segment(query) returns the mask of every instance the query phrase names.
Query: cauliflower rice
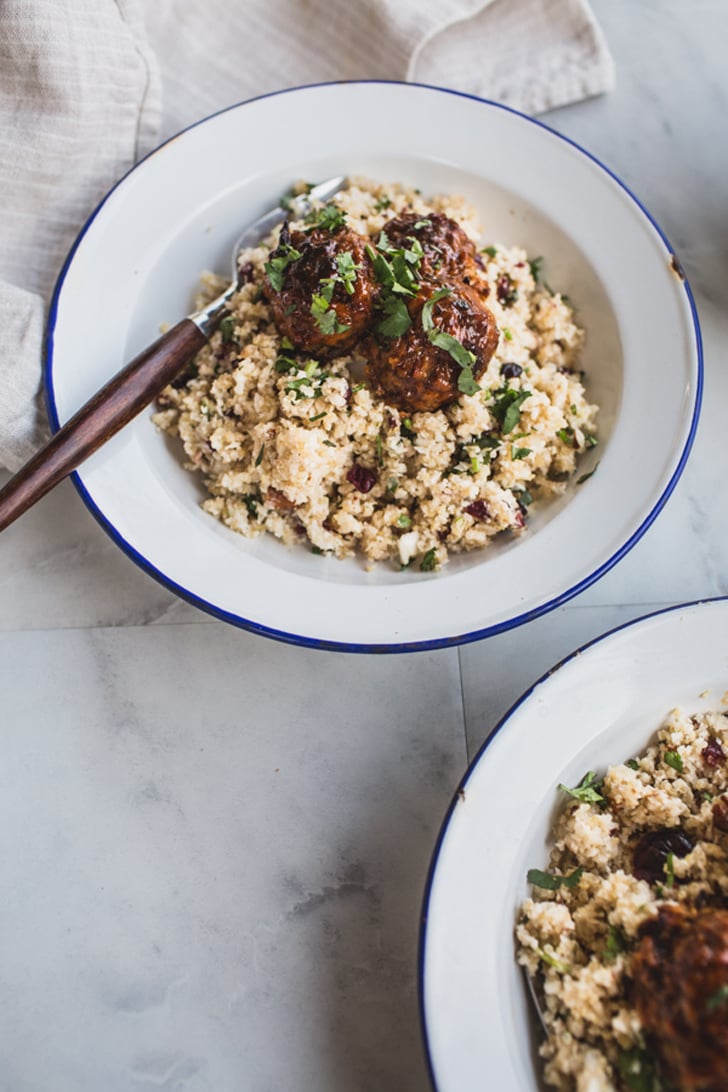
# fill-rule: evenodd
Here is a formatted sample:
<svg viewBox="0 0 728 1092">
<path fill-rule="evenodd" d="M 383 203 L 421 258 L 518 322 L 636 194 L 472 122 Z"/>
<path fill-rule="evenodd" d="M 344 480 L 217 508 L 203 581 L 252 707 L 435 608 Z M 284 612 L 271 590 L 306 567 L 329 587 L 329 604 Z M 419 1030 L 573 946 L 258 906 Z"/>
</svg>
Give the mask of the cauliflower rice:
<svg viewBox="0 0 728 1092">
<path fill-rule="evenodd" d="M 516 927 L 517 957 L 535 983 L 549 1033 L 540 1048 L 546 1084 L 556 1089 L 580 1092 L 665 1088 L 636 1009 L 630 1002 L 632 953 L 640 928 L 668 904 L 690 907 L 725 907 L 728 894 L 728 780 L 728 718 L 715 711 L 691 717 L 674 709 L 643 756 L 609 768 L 601 782 L 587 774 L 556 823 L 548 873 L 529 871 L 533 895 L 523 902 Z M 634 850 L 646 833 L 677 828 L 687 836 L 694 847 L 684 856 L 668 854 L 660 881 L 651 882 L 634 876 Z"/>
<path fill-rule="evenodd" d="M 345 557 L 360 553 L 368 564 L 385 560 L 400 568 L 413 563 L 427 572 L 445 564 L 450 553 L 485 547 L 498 533 L 523 531 L 529 503 L 562 493 L 576 468 L 579 454 L 594 444 L 595 405 L 588 403 L 578 366 L 583 334 L 566 299 L 540 282 L 538 266 L 522 249 L 494 243 L 480 251 L 491 288 L 488 303 L 500 331 L 499 346 L 479 382 L 481 390 L 435 412 L 404 413 L 373 397 L 363 380 L 363 361 L 355 351 L 321 363 L 296 353 L 294 369 L 280 361 L 291 354 L 279 335 L 261 291 L 265 264 L 277 242 L 277 230 L 266 243 L 242 255 L 252 278 L 233 297 L 232 316 L 197 355 L 192 376 L 165 389 L 153 419 L 159 428 L 181 439 L 189 469 L 201 473 L 210 496 L 201 507 L 235 531 L 250 537 L 267 531 L 288 544 L 305 542 L 313 552 Z M 479 247 L 482 234 L 473 209 L 460 197 L 438 196 L 426 201 L 417 190 L 357 179 L 333 198 L 351 228 L 375 240 L 387 220 L 407 210 L 423 215 L 440 212 L 458 222 Z M 349 477 L 355 463 L 375 476 L 374 486 L 363 493 Z M 495 286 L 505 273 L 512 281 L 509 299 L 500 303 Z M 205 277 L 208 299 L 223 287 L 218 278 Z M 503 422 L 508 400 L 515 401 L 516 413 Z"/>
</svg>

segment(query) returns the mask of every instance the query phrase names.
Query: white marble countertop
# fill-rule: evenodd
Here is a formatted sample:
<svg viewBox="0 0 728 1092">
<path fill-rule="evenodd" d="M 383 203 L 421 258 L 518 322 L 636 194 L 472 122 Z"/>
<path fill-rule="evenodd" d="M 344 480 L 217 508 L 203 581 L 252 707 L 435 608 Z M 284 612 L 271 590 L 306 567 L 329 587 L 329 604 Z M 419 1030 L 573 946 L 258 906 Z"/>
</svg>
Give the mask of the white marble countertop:
<svg viewBox="0 0 728 1092">
<path fill-rule="evenodd" d="M 617 61 L 617 88 L 610 95 L 551 113 L 543 120 L 583 144 L 621 177 L 657 219 L 679 255 L 697 299 L 705 347 L 705 394 L 700 428 L 688 466 L 662 514 L 624 561 L 580 597 L 527 627 L 458 650 L 380 658 L 311 652 L 252 637 L 195 612 L 135 567 L 102 532 L 67 482 L 3 535 L 0 553 L 0 667 L 4 735 L 0 837 L 5 872 L 0 917 L 0 1088 L 9 1092 L 133 1092 L 138 1089 L 352 1092 L 414 1092 L 428 1086 L 418 1022 L 416 948 L 422 890 L 438 826 L 469 758 L 520 693 L 566 652 L 624 620 L 681 601 L 728 593 L 728 508 L 722 502 L 728 447 L 725 408 L 728 404 L 728 140 L 728 78 L 724 50 L 728 21 L 723 0 L 592 1 Z"/>
</svg>

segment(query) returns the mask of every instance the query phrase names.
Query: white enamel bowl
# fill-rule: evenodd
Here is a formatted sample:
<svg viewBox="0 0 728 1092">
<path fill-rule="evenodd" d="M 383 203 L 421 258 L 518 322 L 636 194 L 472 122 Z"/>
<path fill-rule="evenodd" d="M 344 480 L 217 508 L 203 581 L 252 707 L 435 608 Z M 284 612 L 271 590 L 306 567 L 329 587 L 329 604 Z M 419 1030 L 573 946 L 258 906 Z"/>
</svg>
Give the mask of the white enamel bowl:
<svg viewBox="0 0 728 1092">
<path fill-rule="evenodd" d="M 530 893 L 525 879 L 529 867 L 547 867 L 550 829 L 559 805 L 558 783 L 577 784 L 587 770 L 601 771 L 642 751 L 671 710 L 678 706 L 689 712 L 728 711 L 728 598 L 675 607 L 621 627 L 574 654 L 532 686 L 497 727 L 472 764 L 453 800 L 438 840 L 425 896 L 420 944 L 420 996 L 432 1078 L 437 1092 L 469 1092 L 485 1088 L 506 1092 L 531 1092 L 539 1087 L 536 1048 L 538 1037 L 521 971 L 514 959 L 513 928 L 519 904 Z"/>
<path fill-rule="evenodd" d="M 130 557 L 173 590 L 214 615 L 259 633 L 302 644 L 353 651 L 400 651 L 466 642 L 506 629 L 553 608 L 592 583 L 628 551 L 660 510 L 683 468 L 696 424 L 701 390 L 700 339 L 689 287 L 678 273 L 670 246 L 648 214 L 612 174 L 581 149 L 542 125 L 503 107 L 452 92 L 414 85 L 367 82 L 312 86 L 253 100 L 208 118 L 166 143 L 131 171 L 106 198 L 85 226 L 59 279 L 48 326 L 46 385 L 52 423 L 61 424 L 111 375 L 159 334 L 160 322 L 172 323 L 188 312 L 202 270 L 228 271 L 231 247 L 240 229 L 268 208 L 298 177 L 316 180 L 343 173 L 407 182 L 428 192 L 460 192 L 476 204 L 489 239 L 525 246 L 532 256 L 545 256 L 550 279 L 575 302 L 588 339 L 584 357 L 590 398 L 600 404 L 600 444 L 584 468 L 600 463 L 595 476 L 532 516 L 529 533 L 481 552 L 456 557 L 441 573 L 397 572 L 382 566 L 368 573 L 360 561 L 335 561 L 261 537 L 248 542 L 200 511 L 201 487 L 145 413 L 89 460 L 74 477 L 86 504 Z"/>
</svg>

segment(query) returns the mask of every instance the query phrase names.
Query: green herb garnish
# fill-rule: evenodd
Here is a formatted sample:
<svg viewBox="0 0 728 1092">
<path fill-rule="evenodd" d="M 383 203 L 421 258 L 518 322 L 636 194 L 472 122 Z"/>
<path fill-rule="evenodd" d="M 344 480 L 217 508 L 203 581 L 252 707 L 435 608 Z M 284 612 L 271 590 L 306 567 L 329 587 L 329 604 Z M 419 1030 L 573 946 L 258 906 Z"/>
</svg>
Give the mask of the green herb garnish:
<svg viewBox="0 0 728 1092">
<path fill-rule="evenodd" d="M 509 434 L 515 428 L 520 418 L 520 408 L 523 402 L 532 395 L 528 390 L 518 390 L 506 387 L 494 392 L 495 400 L 491 410 L 499 424 L 503 435 Z"/>
<path fill-rule="evenodd" d="M 313 293 L 310 311 L 321 333 L 327 336 L 344 332 L 350 329 L 349 325 L 340 323 L 336 312 L 330 305 L 331 293 L 328 299 L 325 293 L 329 293 L 326 284 L 322 293 Z"/>
<path fill-rule="evenodd" d="M 220 322 L 220 330 L 222 337 L 222 342 L 225 343 L 232 341 L 235 322 L 234 316 L 230 315 L 226 315 Z"/>
<path fill-rule="evenodd" d="M 436 549 L 434 546 L 424 554 L 420 564 L 420 571 L 427 572 L 435 571 L 437 567 L 436 553 Z"/>
<path fill-rule="evenodd" d="M 684 769 L 684 764 L 681 755 L 676 751 L 665 751 L 663 756 L 665 762 L 677 772 L 682 773 Z"/>
<path fill-rule="evenodd" d="M 260 449 L 255 461 L 255 467 L 257 467 L 261 464 L 264 455 L 265 445 L 263 444 Z"/>
<path fill-rule="evenodd" d="M 390 207 L 392 203 L 388 195 L 383 195 L 377 199 L 374 206 L 375 212 L 381 212 Z"/>
<path fill-rule="evenodd" d="M 571 966 L 561 961 L 543 949 L 538 949 L 538 954 L 541 959 L 549 965 L 561 973 L 565 974 L 571 972 Z"/>
<path fill-rule="evenodd" d="M 482 249 L 481 253 L 487 254 L 491 259 L 495 258 L 497 254 L 497 248 L 491 245 Z"/>
<path fill-rule="evenodd" d="M 670 888 L 674 887 L 675 883 L 674 858 L 674 853 L 669 852 L 664 863 L 663 868 L 666 878 L 666 887 Z"/>
<path fill-rule="evenodd" d="M 582 484 L 586 481 L 593 476 L 597 469 L 599 464 L 597 463 L 592 470 L 582 475 L 577 479 L 576 484 L 578 485 Z"/>
<path fill-rule="evenodd" d="M 242 497 L 244 503 L 251 518 L 255 519 L 257 515 L 258 498 L 251 494 L 247 494 Z"/>
<path fill-rule="evenodd" d="M 532 869 L 527 872 L 527 882 L 534 886 L 548 890 L 556 891 L 563 886 L 569 889 L 574 888 L 578 883 L 584 871 L 583 867 L 579 867 L 567 876 L 561 876 L 537 869 Z"/>
<path fill-rule="evenodd" d="M 532 453 L 532 449 L 524 447 L 516 447 L 512 444 L 511 455 L 512 460 L 520 460 L 525 458 Z"/>
<path fill-rule="evenodd" d="M 278 248 L 279 252 L 274 256 L 265 264 L 264 268 L 270 283 L 274 290 L 278 292 L 282 290 L 285 274 L 289 266 L 302 257 L 301 252 L 286 243 Z"/>
<path fill-rule="evenodd" d="M 409 514 L 405 513 L 400 513 L 397 519 L 396 524 L 399 528 L 407 529 L 412 526 L 412 520 Z"/>
<path fill-rule="evenodd" d="M 574 788 L 569 788 L 561 782 L 557 788 L 583 803 L 599 803 L 603 802 L 605 798 L 599 791 L 602 787 L 603 783 L 603 779 L 598 779 L 594 772 L 588 771 L 584 776 L 578 786 Z"/>
<path fill-rule="evenodd" d="M 618 1067 L 620 1075 L 625 1081 L 630 1092 L 660 1092 L 662 1085 L 657 1074 L 656 1065 L 653 1059 L 644 1048 L 638 1047 L 621 1053 L 618 1060 Z"/>
<path fill-rule="evenodd" d="M 312 227 L 321 227 L 331 232 L 335 232 L 344 226 L 347 218 L 346 213 L 334 204 L 330 203 L 321 208 L 312 210 L 306 217 L 306 223 Z"/>
<path fill-rule="evenodd" d="M 541 271 L 541 267 L 544 261 L 543 257 L 538 257 L 528 261 L 531 274 L 535 283 L 538 284 L 540 280 Z"/>
<path fill-rule="evenodd" d="M 633 770 L 637 770 L 640 768 L 637 759 L 630 759 L 625 762 L 626 766 Z"/>
<path fill-rule="evenodd" d="M 614 961 L 618 955 L 627 950 L 626 938 L 623 932 L 617 927 L 610 925 L 608 931 L 607 939 L 605 944 L 604 957 L 608 962 Z"/>
<path fill-rule="evenodd" d="M 423 330 L 428 334 L 434 327 L 434 321 L 432 317 L 432 312 L 434 304 L 447 296 L 451 295 L 452 289 L 446 286 L 434 293 L 425 303 L 422 309 L 421 318 Z"/>
<path fill-rule="evenodd" d="M 392 338 L 402 336 L 409 328 L 411 324 L 411 319 L 404 300 L 392 294 L 382 301 L 380 309 L 388 316 L 376 325 L 378 332 L 387 337 Z"/>
<path fill-rule="evenodd" d="M 706 1005 L 706 1009 L 708 1013 L 712 1013 L 728 1001 L 728 984 L 724 984 L 715 991 L 707 1000 Z"/>
</svg>

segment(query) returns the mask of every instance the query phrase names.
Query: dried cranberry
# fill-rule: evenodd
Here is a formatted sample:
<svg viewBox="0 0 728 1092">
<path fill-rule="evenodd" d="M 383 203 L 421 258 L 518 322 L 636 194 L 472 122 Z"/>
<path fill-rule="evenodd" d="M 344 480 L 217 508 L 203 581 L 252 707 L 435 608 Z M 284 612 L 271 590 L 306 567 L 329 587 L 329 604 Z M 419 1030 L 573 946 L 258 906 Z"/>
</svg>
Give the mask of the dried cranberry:
<svg viewBox="0 0 728 1092">
<path fill-rule="evenodd" d="M 505 307 L 510 307 L 518 297 L 518 293 L 513 281 L 509 274 L 503 272 L 496 282 L 496 293 L 498 301 Z"/>
<path fill-rule="evenodd" d="M 633 853 L 633 871 L 635 876 L 653 884 L 665 879 L 665 864 L 670 853 L 679 858 L 685 856 L 695 847 L 692 839 L 680 828 L 666 828 L 645 833 L 638 842 Z"/>
<path fill-rule="evenodd" d="M 724 832 L 728 832 L 728 797 L 724 795 L 717 798 L 712 805 L 712 812 L 714 825 L 720 830 Z"/>
<path fill-rule="evenodd" d="M 519 377 L 522 374 L 523 370 L 522 366 L 513 362 L 506 362 L 501 367 L 501 375 L 507 379 Z"/>
<path fill-rule="evenodd" d="M 238 278 L 240 283 L 248 283 L 254 280 L 255 276 L 255 268 L 251 262 L 246 262 L 239 267 Z"/>
<path fill-rule="evenodd" d="M 266 499 L 268 503 L 279 511 L 285 512 L 293 510 L 295 506 L 294 502 L 289 499 L 284 493 L 274 487 L 269 486 L 266 493 Z"/>
<path fill-rule="evenodd" d="M 713 767 L 717 767 L 725 762 L 725 753 L 720 743 L 717 739 L 710 739 L 701 753 L 701 756 L 707 765 Z"/>
<path fill-rule="evenodd" d="M 469 514 L 476 520 L 484 520 L 488 519 L 490 514 L 485 501 L 481 500 L 477 500 L 465 506 L 465 512 Z"/>
<path fill-rule="evenodd" d="M 377 476 L 373 469 L 364 467 L 359 464 L 354 463 L 347 474 L 347 480 L 360 492 L 366 494 L 372 489 L 377 480 Z"/>
</svg>

